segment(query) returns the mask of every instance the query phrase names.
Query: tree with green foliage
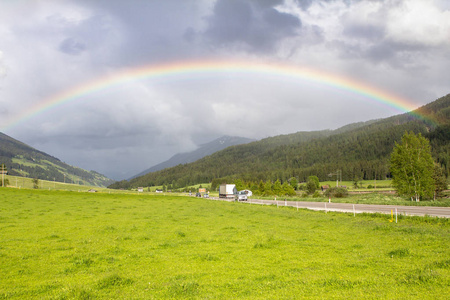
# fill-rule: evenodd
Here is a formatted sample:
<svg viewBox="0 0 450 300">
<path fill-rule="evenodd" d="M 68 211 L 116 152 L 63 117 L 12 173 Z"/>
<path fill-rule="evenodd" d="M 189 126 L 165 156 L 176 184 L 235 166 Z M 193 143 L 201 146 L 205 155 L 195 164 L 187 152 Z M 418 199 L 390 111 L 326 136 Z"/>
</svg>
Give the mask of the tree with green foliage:
<svg viewBox="0 0 450 300">
<path fill-rule="evenodd" d="M 309 176 L 307 181 L 311 181 L 310 180 L 314 182 L 315 183 L 315 187 L 316 189 L 320 188 L 320 182 L 318 177 L 316 176 Z"/>
<path fill-rule="evenodd" d="M 282 185 L 282 195 L 292 196 L 296 195 L 294 188 L 289 184 L 285 181 Z"/>
<path fill-rule="evenodd" d="M 9 179 L 5 178 L 7 179 L 4 178 L 4 179 L 0 181 L 0 186 L 5 186 L 6 188 L 9 184 Z"/>
<path fill-rule="evenodd" d="M 315 179 L 310 177 L 316 177 L 314 176 L 310 176 L 306 184 L 306 191 L 308 194 L 312 194 L 316 191 L 317 187 L 317 183 Z"/>
<path fill-rule="evenodd" d="M 261 179 L 258 185 L 258 187 L 257 194 L 260 195 L 264 195 L 265 187 L 265 185 L 263 181 Z"/>
<path fill-rule="evenodd" d="M 33 187 L 34 189 L 38 189 L 39 187 L 39 180 L 38 178 L 34 178 L 32 181 L 33 183 Z"/>
<path fill-rule="evenodd" d="M 296 177 L 293 177 L 289 179 L 289 185 L 295 190 L 299 189 L 298 188 L 298 181 Z"/>
<path fill-rule="evenodd" d="M 262 195 L 266 196 L 270 196 L 274 195 L 274 192 L 272 190 L 272 182 L 269 180 L 267 180 L 264 186 L 264 194 Z"/>
<path fill-rule="evenodd" d="M 240 191 L 245 189 L 245 186 L 241 179 L 236 179 L 234 182 L 235 185 L 237 190 Z"/>
<path fill-rule="evenodd" d="M 447 184 L 447 179 L 444 172 L 444 168 L 442 168 L 439 164 L 435 164 L 434 172 L 433 177 L 435 184 L 435 196 L 439 198 L 443 196 L 443 191 L 447 189 L 448 185 Z"/>
<path fill-rule="evenodd" d="M 420 133 L 417 135 L 412 132 L 406 132 L 403 136 L 400 144 L 396 143 L 391 155 L 390 164 L 390 168 L 393 178 L 392 184 L 400 195 L 408 196 L 417 201 L 424 198 L 431 198 L 435 189 L 433 176 L 434 172 L 434 163 L 431 154 L 431 148 L 427 139 L 423 137 Z"/>
<path fill-rule="evenodd" d="M 359 176 L 354 176 L 353 183 L 354 188 L 356 189 L 362 185 L 362 182 Z"/>
<path fill-rule="evenodd" d="M 272 190 L 275 195 L 280 195 L 281 193 L 282 187 L 281 183 L 279 179 L 278 178 L 272 186 Z"/>
<path fill-rule="evenodd" d="M 0 186 L 7 186 L 9 184 L 9 180 L 4 178 L 7 173 L 7 169 L 5 165 L 6 164 L 1 164 L 0 167 L 1 177 L 2 177 L 1 179 Z"/>
</svg>

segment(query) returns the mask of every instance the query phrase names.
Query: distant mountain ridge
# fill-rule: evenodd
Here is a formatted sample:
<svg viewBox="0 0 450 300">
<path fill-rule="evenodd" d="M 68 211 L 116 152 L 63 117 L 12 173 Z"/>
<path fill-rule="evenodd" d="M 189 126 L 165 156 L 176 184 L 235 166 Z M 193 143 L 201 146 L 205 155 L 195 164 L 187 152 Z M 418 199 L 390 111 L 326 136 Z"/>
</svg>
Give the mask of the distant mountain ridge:
<svg viewBox="0 0 450 300">
<path fill-rule="evenodd" d="M 159 171 L 168 168 L 176 166 L 181 164 L 185 164 L 194 162 L 202 158 L 224 149 L 228 147 L 237 145 L 246 144 L 255 141 L 254 139 L 232 136 L 223 136 L 219 138 L 207 143 L 200 145 L 199 148 L 193 151 L 184 153 L 179 153 L 173 156 L 168 160 L 156 165 L 151 167 L 132 177 L 129 180 L 142 176 L 149 173 Z"/>
<path fill-rule="evenodd" d="M 45 180 L 79 184 L 106 187 L 115 181 L 105 176 L 94 171 L 87 171 L 83 169 L 69 165 L 50 155 L 29 146 L 7 135 L 0 132 L 0 164 L 5 164 L 9 175 L 20 176 Z"/>
<path fill-rule="evenodd" d="M 301 183 L 312 175 L 318 176 L 320 180 L 330 180 L 329 174 L 339 170 L 343 180 L 352 180 L 356 179 L 369 180 L 390 178 L 389 159 L 395 143 L 400 141 L 405 132 L 419 133 L 429 139 L 434 159 L 443 169 L 447 176 L 450 172 L 450 94 L 421 107 L 415 111 L 382 119 L 350 124 L 335 130 L 328 130 L 296 133 L 271 137 L 247 144 L 230 147 L 203 158 L 193 163 L 180 165 L 151 173 L 127 181 L 117 182 L 109 187 L 114 188 L 132 188 L 140 186 L 170 185 L 175 188 L 202 183 L 211 182 L 215 185 L 225 182 L 232 182 L 237 179 L 255 184 L 261 181 L 274 181 L 278 179 L 283 182 L 295 176 Z"/>
</svg>

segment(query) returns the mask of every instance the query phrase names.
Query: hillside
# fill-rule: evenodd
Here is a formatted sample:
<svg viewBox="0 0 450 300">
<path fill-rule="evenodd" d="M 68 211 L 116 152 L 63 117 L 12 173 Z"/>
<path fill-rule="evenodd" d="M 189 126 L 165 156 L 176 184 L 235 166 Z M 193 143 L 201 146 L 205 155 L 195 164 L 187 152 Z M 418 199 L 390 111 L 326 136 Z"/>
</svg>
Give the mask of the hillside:
<svg viewBox="0 0 450 300">
<path fill-rule="evenodd" d="M 352 180 L 356 177 L 365 180 L 390 178 L 388 161 L 395 143 L 400 141 L 406 131 L 420 133 L 430 139 L 435 159 L 445 168 L 447 176 L 449 172 L 450 134 L 450 94 L 422 107 L 412 113 L 407 113 L 384 119 L 348 125 L 336 130 L 309 132 L 302 132 L 270 138 L 248 144 L 230 147 L 199 160 L 194 163 L 181 165 L 142 176 L 129 181 L 116 182 L 111 188 L 122 188 L 168 184 L 177 187 L 204 182 L 219 182 L 240 179 L 247 181 L 274 180 L 279 179 L 283 181 L 295 176 L 301 181 L 305 181 L 308 176 L 315 175 L 321 180 L 330 180 L 329 174 L 338 170 L 342 171 L 343 180 Z M 425 117 L 417 117 L 416 112 Z"/>
<path fill-rule="evenodd" d="M 149 173 L 154 172 L 168 168 L 176 166 L 180 164 L 192 163 L 204 157 L 212 154 L 216 152 L 224 149 L 230 146 L 245 144 L 254 141 L 254 140 L 246 138 L 240 137 L 222 136 L 224 137 L 219 138 L 208 143 L 203 144 L 199 146 L 199 148 L 193 151 L 184 153 L 179 153 L 175 155 L 168 160 L 152 167 L 130 178 L 130 180 L 134 178 L 142 176 Z"/>
<path fill-rule="evenodd" d="M 46 180 L 70 183 L 77 183 L 86 185 L 103 186 L 109 185 L 114 181 L 94 171 L 87 171 L 80 168 L 74 167 L 62 162 L 56 158 L 33 148 L 0 132 L 0 164 L 5 164 L 10 175 L 20 176 L 39 179 Z"/>
</svg>

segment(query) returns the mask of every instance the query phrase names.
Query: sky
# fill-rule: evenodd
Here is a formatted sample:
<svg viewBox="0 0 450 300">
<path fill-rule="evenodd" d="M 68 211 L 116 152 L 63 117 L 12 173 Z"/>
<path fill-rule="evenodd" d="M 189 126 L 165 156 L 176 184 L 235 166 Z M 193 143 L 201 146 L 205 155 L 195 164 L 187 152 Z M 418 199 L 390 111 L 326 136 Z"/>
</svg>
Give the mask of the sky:
<svg viewBox="0 0 450 300">
<path fill-rule="evenodd" d="M 94 170 L 116 180 L 126 179 L 181 152 L 193 151 L 199 145 L 226 135 L 257 139 L 302 131 L 334 129 L 351 123 L 383 118 L 402 113 L 403 109 L 353 91 L 316 80 L 301 79 L 268 72 L 214 72 L 188 72 L 118 81 L 112 84 L 42 110 L 48 101 L 73 90 L 129 70 L 190 62 L 204 62 L 226 64 L 236 62 L 285 66 L 353 80 L 389 95 L 387 99 L 399 99 L 410 108 L 417 108 L 450 93 L 450 0 L 438 0 L 157 0 L 0 0 L 0 131 L 69 164 L 89 170 Z"/>
</svg>

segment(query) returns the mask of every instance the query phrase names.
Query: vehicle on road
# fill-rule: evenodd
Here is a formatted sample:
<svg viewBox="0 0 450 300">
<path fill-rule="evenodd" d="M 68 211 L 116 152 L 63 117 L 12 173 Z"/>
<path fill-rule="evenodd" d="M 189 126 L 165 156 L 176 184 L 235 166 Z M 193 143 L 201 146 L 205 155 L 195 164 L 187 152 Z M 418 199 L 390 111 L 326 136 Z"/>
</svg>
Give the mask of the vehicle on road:
<svg viewBox="0 0 450 300">
<path fill-rule="evenodd" d="M 238 201 L 247 201 L 248 199 L 246 191 L 239 191 L 236 196 L 235 200 Z"/>
<path fill-rule="evenodd" d="M 235 184 L 221 184 L 219 188 L 219 198 L 232 199 L 230 200 L 235 199 L 236 196 L 238 192 L 237 191 Z"/>
</svg>

